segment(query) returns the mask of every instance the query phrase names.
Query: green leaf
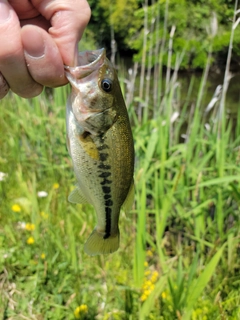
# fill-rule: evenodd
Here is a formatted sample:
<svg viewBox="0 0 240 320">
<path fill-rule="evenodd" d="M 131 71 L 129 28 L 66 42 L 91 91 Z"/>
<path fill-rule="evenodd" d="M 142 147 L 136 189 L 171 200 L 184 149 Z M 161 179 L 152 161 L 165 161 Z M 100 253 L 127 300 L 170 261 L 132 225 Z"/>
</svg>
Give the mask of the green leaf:
<svg viewBox="0 0 240 320">
<path fill-rule="evenodd" d="M 191 313 L 193 308 L 204 289 L 210 280 L 213 274 L 222 255 L 224 248 L 226 244 L 224 244 L 217 252 L 205 268 L 204 270 L 195 283 L 192 284 L 192 286 L 189 291 L 189 295 L 187 299 L 187 305 L 185 310 L 185 314 L 183 316 L 182 320 L 186 320 L 190 319 Z"/>
</svg>

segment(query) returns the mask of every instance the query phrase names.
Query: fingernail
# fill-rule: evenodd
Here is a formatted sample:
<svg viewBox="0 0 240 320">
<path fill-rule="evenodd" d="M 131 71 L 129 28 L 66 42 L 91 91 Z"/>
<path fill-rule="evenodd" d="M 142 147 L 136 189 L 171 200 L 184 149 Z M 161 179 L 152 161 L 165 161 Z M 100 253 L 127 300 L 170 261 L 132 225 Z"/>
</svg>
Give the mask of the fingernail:
<svg viewBox="0 0 240 320">
<path fill-rule="evenodd" d="M 2 23 L 6 21 L 6 19 L 7 21 L 10 15 L 10 10 L 8 5 L 6 4 L 8 3 L 3 2 L 1 3 L 0 4 L 0 23 Z"/>
<path fill-rule="evenodd" d="M 26 28 L 24 33 L 22 37 L 22 40 L 25 53 L 29 56 L 33 58 L 40 58 L 44 56 L 45 52 L 45 43 L 41 33 L 36 30 L 33 30 L 29 28 Z"/>
</svg>

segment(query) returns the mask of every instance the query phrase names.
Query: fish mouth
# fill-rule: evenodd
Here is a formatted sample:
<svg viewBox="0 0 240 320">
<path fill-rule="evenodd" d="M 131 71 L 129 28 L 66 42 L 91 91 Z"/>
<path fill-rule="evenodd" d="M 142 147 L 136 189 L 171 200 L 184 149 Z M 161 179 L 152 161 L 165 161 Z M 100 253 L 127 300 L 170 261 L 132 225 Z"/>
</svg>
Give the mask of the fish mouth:
<svg viewBox="0 0 240 320">
<path fill-rule="evenodd" d="M 78 58 L 78 62 L 80 66 L 91 66 L 96 64 L 101 59 L 105 52 L 105 49 L 103 48 L 100 49 L 92 51 L 79 52 Z"/>
<path fill-rule="evenodd" d="M 103 64 L 106 57 L 106 52 L 104 48 L 101 48 L 101 49 L 89 51 L 79 52 L 78 57 L 78 65 L 74 67 L 66 66 L 64 66 L 66 76 L 70 82 L 71 84 L 73 79 L 73 78 L 78 79 L 82 79 L 89 75 L 96 70 L 100 68 L 102 64 Z"/>
</svg>

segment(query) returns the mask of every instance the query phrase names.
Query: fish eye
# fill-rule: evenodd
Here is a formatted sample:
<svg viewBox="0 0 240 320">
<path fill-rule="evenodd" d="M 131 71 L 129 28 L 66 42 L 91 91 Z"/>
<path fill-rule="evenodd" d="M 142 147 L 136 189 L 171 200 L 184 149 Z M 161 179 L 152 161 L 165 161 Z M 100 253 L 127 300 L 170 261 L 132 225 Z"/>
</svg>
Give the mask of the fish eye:
<svg viewBox="0 0 240 320">
<path fill-rule="evenodd" d="M 103 79 L 101 82 L 101 87 L 104 91 L 108 93 L 109 92 L 112 90 L 112 85 L 113 83 L 111 79 Z"/>
</svg>

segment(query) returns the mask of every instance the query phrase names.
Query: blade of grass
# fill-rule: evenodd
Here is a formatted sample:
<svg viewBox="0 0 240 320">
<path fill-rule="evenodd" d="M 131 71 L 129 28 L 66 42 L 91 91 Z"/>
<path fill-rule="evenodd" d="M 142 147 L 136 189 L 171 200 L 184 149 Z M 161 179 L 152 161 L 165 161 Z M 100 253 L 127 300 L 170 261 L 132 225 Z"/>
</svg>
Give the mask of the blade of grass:
<svg viewBox="0 0 240 320">
<path fill-rule="evenodd" d="M 206 266 L 203 271 L 198 278 L 196 282 L 192 284 L 191 289 L 189 289 L 189 295 L 187 298 L 187 303 L 184 314 L 182 318 L 184 320 L 189 320 L 191 316 L 191 313 L 195 304 L 196 304 L 198 299 L 206 286 L 210 280 L 214 273 L 223 253 L 224 247 L 225 249 L 226 244 L 224 244 L 217 252 Z"/>
</svg>

